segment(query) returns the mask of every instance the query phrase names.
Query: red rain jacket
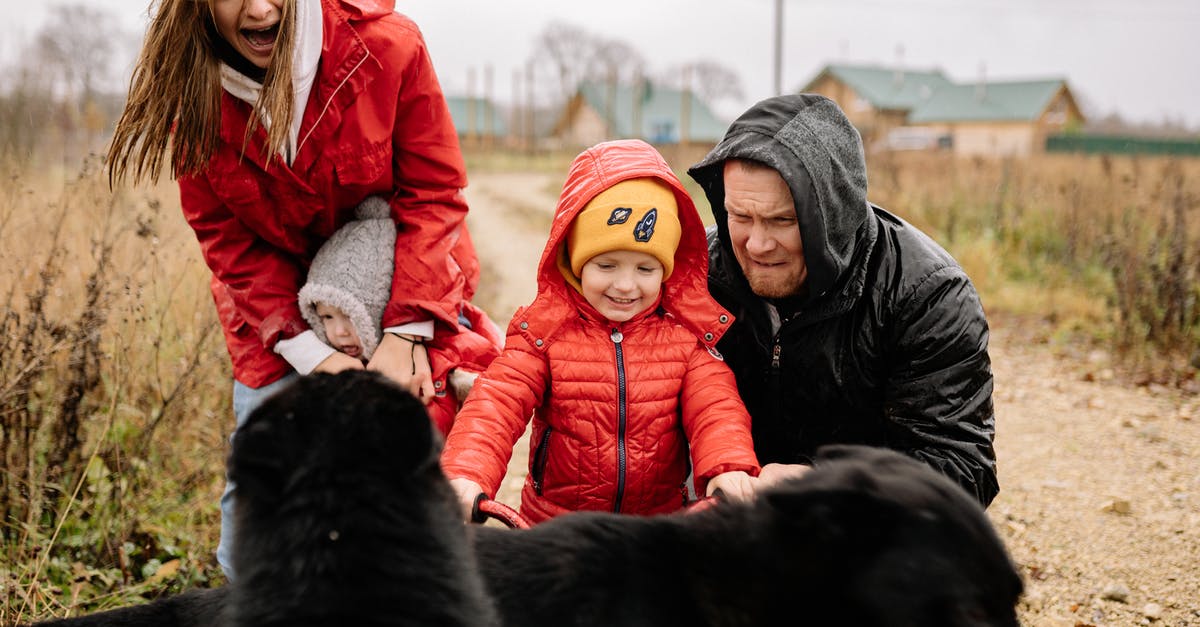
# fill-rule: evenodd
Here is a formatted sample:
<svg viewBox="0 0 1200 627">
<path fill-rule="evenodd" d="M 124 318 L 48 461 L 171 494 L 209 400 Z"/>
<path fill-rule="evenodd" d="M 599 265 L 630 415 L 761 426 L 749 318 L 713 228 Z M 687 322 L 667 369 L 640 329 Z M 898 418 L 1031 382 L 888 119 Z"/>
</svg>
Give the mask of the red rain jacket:
<svg viewBox="0 0 1200 627">
<path fill-rule="evenodd" d="M 392 1 L 322 0 L 323 42 L 321 65 L 304 112 L 295 158 L 290 166 L 278 157 L 268 164 L 262 157 L 266 136 L 261 126 L 241 152 L 251 109 L 247 103 L 222 92 L 220 143 L 204 174 L 180 178 L 181 205 L 213 273 L 212 287 L 236 379 L 254 388 L 273 382 L 292 369 L 272 348 L 279 339 L 293 337 L 308 328 L 298 310 L 297 295 L 315 251 L 337 229 L 353 217 L 354 208 L 369 194 L 388 197 L 399 232 L 392 295 L 383 317 L 384 327 L 422 319 L 436 320 L 436 336 L 429 351 L 439 394 L 446 392 L 445 373 L 455 365 L 481 371 L 498 352 L 500 339 L 484 313 L 469 304 L 480 269 L 464 221 L 468 209 L 460 192 L 467 182 L 455 130 L 420 31 L 411 20 L 394 12 Z M 458 324 L 460 313 L 473 320 L 475 333 Z"/>
<path fill-rule="evenodd" d="M 529 473 L 522 494 L 522 513 L 535 522 L 572 510 L 602 510 L 646 514 L 674 511 L 685 503 L 689 448 L 699 492 L 718 473 L 740 470 L 756 475 L 759 469 L 751 442 L 750 421 L 731 373 L 713 347 L 733 319 L 707 292 L 707 256 L 704 228 L 690 197 L 660 155 L 645 142 L 629 140 L 604 143 L 581 154 L 571 166 L 538 270 L 538 294 L 532 304 L 517 311 L 510 324 L 504 352 L 478 380 L 448 438 L 441 462 L 448 477 L 472 479 L 493 497 L 502 480 L 514 444 L 533 415 Z M 555 263 L 570 223 L 591 198 L 620 180 L 653 176 L 675 190 L 683 232 L 673 274 L 664 284 L 660 305 L 624 323 L 607 322 L 563 277 Z"/>
</svg>

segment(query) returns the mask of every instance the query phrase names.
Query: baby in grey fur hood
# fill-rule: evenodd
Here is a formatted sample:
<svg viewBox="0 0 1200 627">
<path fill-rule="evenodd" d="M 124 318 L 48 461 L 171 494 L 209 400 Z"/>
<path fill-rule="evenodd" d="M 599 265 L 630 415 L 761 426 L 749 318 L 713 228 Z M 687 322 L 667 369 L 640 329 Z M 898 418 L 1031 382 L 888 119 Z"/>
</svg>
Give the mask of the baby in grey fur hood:
<svg viewBox="0 0 1200 627">
<path fill-rule="evenodd" d="M 331 348 L 368 363 L 383 337 L 382 317 L 391 293 L 397 232 L 396 226 L 390 216 L 390 204 L 382 197 L 370 196 L 355 209 L 355 219 L 345 224 L 328 239 L 317 252 L 309 269 L 306 282 L 297 295 L 302 314 L 317 337 Z M 477 375 L 455 369 L 449 373 L 448 384 L 461 403 Z"/>
<path fill-rule="evenodd" d="M 397 233 L 388 202 L 380 196 L 370 196 L 356 208 L 355 218 L 336 231 L 319 249 L 309 269 L 306 283 L 297 294 L 302 315 L 320 340 L 339 351 L 366 362 L 370 360 L 382 337 L 381 319 L 389 297 L 394 268 L 395 245 Z"/>
</svg>

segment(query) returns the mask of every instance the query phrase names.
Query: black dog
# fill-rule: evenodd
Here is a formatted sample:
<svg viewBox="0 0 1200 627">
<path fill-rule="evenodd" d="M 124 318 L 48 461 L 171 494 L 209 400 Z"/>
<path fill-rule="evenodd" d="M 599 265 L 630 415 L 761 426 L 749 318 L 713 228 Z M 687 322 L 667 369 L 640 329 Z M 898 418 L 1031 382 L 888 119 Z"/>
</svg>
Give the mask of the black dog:
<svg viewBox="0 0 1200 627">
<path fill-rule="evenodd" d="M 845 446 L 822 449 L 815 469 L 802 478 L 761 495 L 751 506 L 723 505 L 698 513 L 645 518 L 605 514 L 579 514 L 560 517 L 525 531 L 478 528 L 475 549 L 487 584 L 509 626 L 676 626 L 841 625 L 889 627 L 1016 626 L 1015 605 L 1023 586 L 1002 544 L 979 505 L 954 484 L 918 462 L 888 450 Z"/>
<path fill-rule="evenodd" d="M 414 626 L 475 627 L 499 624 L 484 591 L 451 488 L 439 470 L 437 440 L 425 409 L 415 398 L 371 372 L 355 371 L 340 374 L 304 377 L 257 409 L 235 436 L 229 474 L 238 486 L 234 564 L 237 580 L 223 589 L 191 592 L 139 606 L 46 624 L 105 627 L 151 625 L 293 626 Z"/>
</svg>

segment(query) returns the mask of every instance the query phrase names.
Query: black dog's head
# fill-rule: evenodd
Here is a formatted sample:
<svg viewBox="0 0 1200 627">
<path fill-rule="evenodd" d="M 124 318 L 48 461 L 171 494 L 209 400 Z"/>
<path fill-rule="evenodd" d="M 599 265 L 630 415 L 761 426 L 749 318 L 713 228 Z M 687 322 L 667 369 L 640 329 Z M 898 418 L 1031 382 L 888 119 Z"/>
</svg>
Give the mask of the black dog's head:
<svg viewBox="0 0 1200 627">
<path fill-rule="evenodd" d="M 301 378 L 257 408 L 236 434 L 229 464 L 230 477 L 249 506 L 262 511 L 278 507 L 281 500 L 297 489 L 309 491 L 316 485 L 343 483 L 362 486 L 386 482 L 394 489 L 421 488 L 424 483 L 412 481 L 423 474 L 426 484 L 437 471 L 437 455 L 441 448 L 424 407 L 417 399 L 375 372 L 347 371 L 338 375 L 318 374 Z"/>
<path fill-rule="evenodd" d="M 451 489 L 439 466 L 440 441 L 423 406 L 415 397 L 375 372 L 347 371 L 336 375 L 320 374 L 303 377 L 258 407 L 236 434 L 229 464 L 230 479 L 237 485 L 234 543 L 234 625 L 306 624 L 483 625 L 492 620 Z"/>
<path fill-rule="evenodd" d="M 1023 589 L 1021 581 L 1003 545 L 979 504 L 958 486 L 925 465 L 893 451 L 860 446 L 828 446 L 819 451 L 814 470 L 802 478 L 776 488 L 764 496 L 793 541 L 806 543 L 830 572 L 807 574 L 805 578 L 833 582 L 827 598 L 841 597 L 834 614 L 826 619 L 846 624 L 910 627 L 1016 627 L 1015 605 Z M 803 608 L 797 608 L 797 616 L 807 615 Z"/>
</svg>

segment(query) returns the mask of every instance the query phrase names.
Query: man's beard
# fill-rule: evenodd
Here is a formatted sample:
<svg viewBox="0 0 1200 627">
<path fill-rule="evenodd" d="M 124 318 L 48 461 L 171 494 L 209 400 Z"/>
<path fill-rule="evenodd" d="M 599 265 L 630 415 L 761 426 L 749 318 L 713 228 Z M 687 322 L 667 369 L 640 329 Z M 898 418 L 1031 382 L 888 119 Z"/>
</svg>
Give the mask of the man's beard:
<svg viewBox="0 0 1200 627">
<path fill-rule="evenodd" d="M 758 296 L 765 298 L 785 298 L 798 295 L 801 291 L 804 282 L 807 276 L 806 269 L 802 266 L 789 269 L 786 273 L 758 271 L 747 273 L 743 267 L 743 272 L 753 292 Z"/>
</svg>

